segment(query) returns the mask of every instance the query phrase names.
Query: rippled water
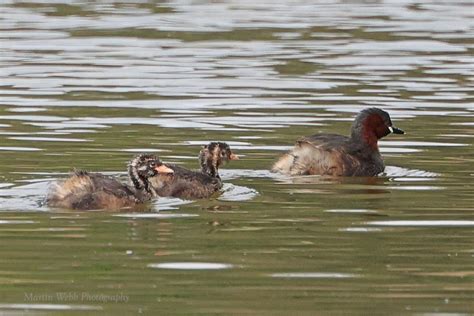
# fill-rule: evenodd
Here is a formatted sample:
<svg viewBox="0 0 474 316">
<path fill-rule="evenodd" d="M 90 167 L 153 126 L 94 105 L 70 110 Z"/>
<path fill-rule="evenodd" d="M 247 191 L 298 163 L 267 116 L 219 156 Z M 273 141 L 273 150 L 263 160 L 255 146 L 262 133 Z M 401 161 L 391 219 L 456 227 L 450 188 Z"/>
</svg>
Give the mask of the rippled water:
<svg viewBox="0 0 474 316">
<path fill-rule="evenodd" d="M 467 1 L 293 1 L 29 1 L 3 1 L 0 5 L 0 199 L 0 314 L 17 314 L 26 310 L 38 314 L 74 311 L 109 313 L 254 314 L 365 314 L 464 315 L 474 313 L 473 229 L 474 127 L 473 78 L 473 5 Z M 135 212 L 73 212 L 48 209 L 41 204 L 50 182 L 66 176 L 74 166 L 124 178 L 125 164 L 136 152 L 154 152 L 164 160 L 196 169 L 199 147 L 211 140 L 224 140 L 242 157 L 223 168 L 224 193 L 216 199 L 197 201 L 163 198 Z M 406 135 L 391 135 L 379 143 L 388 168 L 377 178 L 284 177 L 267 171 L 277 156 L 289 148 L 299 136 L 323 132 L 347 134 L 354 114 L 369 106 L 383 107 Z"/>
</svg>

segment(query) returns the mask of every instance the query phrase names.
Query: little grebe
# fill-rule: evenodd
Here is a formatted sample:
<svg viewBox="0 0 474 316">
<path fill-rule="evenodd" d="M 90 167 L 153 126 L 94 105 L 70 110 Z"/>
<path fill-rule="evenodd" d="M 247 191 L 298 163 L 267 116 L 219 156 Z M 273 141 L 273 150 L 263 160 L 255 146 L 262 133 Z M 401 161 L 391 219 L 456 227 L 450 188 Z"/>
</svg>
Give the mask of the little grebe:
<svg viewBox="0 0 474 316">
<path fill-rule="evenodd" d="M 292 150 L 285 154 L 274 164 L 272 171 L 292 175 L 319 175 L 342 176 L 374 176 L 384 171 L 384 163 L 379 151 L 377 142 L 381 138 L 391 133 L 404 135 L 404 131 L 393 126 L 389 114 L 378 108 L 367 108 L 360 112 L 353 123 L 350 137 L 334 134 L 317 134 L 299 139 Z"/>
<path fill-rule="evenodd" d="M 220 142 L 212 142 L 202 148 L 199 155 L 199 160 L 202 171 L 194 171 L 175 165 L 165 164 L 175 172 L 172 177 L 160 174 L 149 179 L 150 184 L 159 196 L 170 196 L 185 199 L 201 199 L 210 197 L 222 187 L 222 182 L 218 173 L 218 168 L 223 164 L 230 160 L 235 160 L 239 159 L 237 155 L 233 154 L 230 148 L 226 143 Z"/>
<path fill-rule="evenodd" d="M 79 170 L 74 171 L 70 177 L 64 180 L 53 184 L 46 198 L 46 204 L 51 207 L 64 208 L 82 210 L 105 209 L 117 209 L 125 207 L 130 207 L 147 201 L 156 196 L 156 192 L 149 185 L 148 179 L 160 173 L 174 173 L 171 169 L 162 164 L 156 156 L 145 154 L 137 156 L 130 161 L 128 165 L 128 175 L 130 180 L 133 185 L 126 185 L 111 177 L 98 173 L 90 173 L 85 171 Z"/>
</svg>

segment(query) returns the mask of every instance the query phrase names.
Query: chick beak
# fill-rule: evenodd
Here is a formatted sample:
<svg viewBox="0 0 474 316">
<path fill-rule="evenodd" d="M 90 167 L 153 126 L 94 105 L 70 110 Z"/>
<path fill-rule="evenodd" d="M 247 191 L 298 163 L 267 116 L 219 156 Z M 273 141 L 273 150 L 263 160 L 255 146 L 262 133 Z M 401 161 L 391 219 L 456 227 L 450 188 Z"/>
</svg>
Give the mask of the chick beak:
<svg viewBox="0 0 474 316">
<path fill-rule="evenodd" d="M 155 170 L 159 173 L 169 174 L 173 174 L 174 172 L 175 171 L 170 168 L 164 165 L 161 165 L 155 168 Z"/>
<path fill-rule="evenodd" d="M 388 129 L 389 129 L 391 133 L 396 134 L 404 134 L 406 133 L 402 130 L 398 128 L 393 126 L 389 126 Z"/>
<path fill-rule="evenodd" d="M 232 153 L 229 157 L 229 160 L 239 160 L 239 159 L 238 155 Z"/>
</svg>

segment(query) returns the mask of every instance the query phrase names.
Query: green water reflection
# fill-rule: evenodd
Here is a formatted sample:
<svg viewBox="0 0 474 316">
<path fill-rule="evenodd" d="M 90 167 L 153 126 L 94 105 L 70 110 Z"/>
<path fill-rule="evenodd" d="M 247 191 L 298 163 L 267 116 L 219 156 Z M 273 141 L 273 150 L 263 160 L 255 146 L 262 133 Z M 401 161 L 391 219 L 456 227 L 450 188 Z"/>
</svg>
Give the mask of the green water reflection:
<svg viewBox="0 0 474 316">
<path fill-rule="evenodd" d="M 52 4 L 14 1 L 0 5 L 5 17 L 0 27 L 3 48 L 0 97 L 0 314 L 29 312 L 33 314 L 203 314 L 234 315 L 403 314 L 473 314 L 473 146 L 471 89 L 472 73 L 470 19 L 467 3 L 426 1 L 422 3 L 338 1 L 316 5 L 311 2 L 273 4 L 217 1 L 191 3 L 172 2 L 100 3 L 79 1 Z M 227 191 L 222 198 L 192 202 L 164 199 L 148 204 L 137 215 L 128 209 L 120 213 L 52 210 L 40 205 L 50 181 L 65 176 L 74 167 L 107 173 L 124 178 L 126 163 L 136 152 L 153 151 L 164 160 L 196 169 L 199 147 L 211 140 L 227 141 L 241 158 L 221 170 Z M 354 114 L 368 106 L 382 106 L 406 135 L 386 137 L 380 144 L 387 168 L 385 175 L 375 178 L 332 179 L 315 177 L 283 178 L 267 172 L 274 160 L 300 136 L 320 132 L 348 134 Z"/>
</svg>

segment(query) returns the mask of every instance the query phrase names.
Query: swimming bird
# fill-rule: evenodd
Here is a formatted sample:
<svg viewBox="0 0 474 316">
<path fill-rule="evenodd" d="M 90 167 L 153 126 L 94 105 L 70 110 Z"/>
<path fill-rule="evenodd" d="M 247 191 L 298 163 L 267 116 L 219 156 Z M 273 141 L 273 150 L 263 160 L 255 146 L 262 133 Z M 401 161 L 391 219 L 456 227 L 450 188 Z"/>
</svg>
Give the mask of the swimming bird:
<svg viewBox="0 0 474 316">
<path fill-rule="evenodd" d="M 319 134 L 303 137 L 296 141 L 294 148 L 279 158 L 273 166 L 272 171 L 290 175 L 318 175 L 341 176 L 374 176 L 384 171 L 385 166 L 378 147 L 378 140 L 391 133 L 404 135 L 404 131 L 394 126 L 388 113 L 376 107 L 363 109 L 356 117 L 352 126 L 350 137 L 334 134 Z"/>
<path fill-rule="evenodd" d="M 228 144 L 221 142 L 212 142 L 202 148 L 199 154 L 199 162 L 201 167 L 200 171 L 194 171 L 172 164 L 166 164 L 166 166 L 173 170 L 174 174 L 170 177 L 164 174 L 160 174 L 154 177 L 150 178 L 150 184 L 159 196 L 170 196 L 185 199 L 199 199 L 208 198 L 218 191 L 222 188 L 222 182 L 218 172 L 219 167 L 230 160 L 235 160 L 240 159 L 231 150 Z"/>
<path fill-rule="evenodd" d="M 69 178 L 56 182 L 50 188 L 45 203 L 50 207 L 63 208 L 81 210 L 106 209 L 118 209 L 126 207 L 131 207 L 145 202 L 157 196 L 156 193 L 149 184 L 149 178 L 163 173 L 172 174 L 173 170 L 165 166 L 156 156 L 147 154 L 142 154 L 133 158 L 128 164 L 128 174 L 131 185 L 124 184 L 112 177 L 97 173 L 92 173 L 81 170 L 75 170 Z"/>
</svg>

